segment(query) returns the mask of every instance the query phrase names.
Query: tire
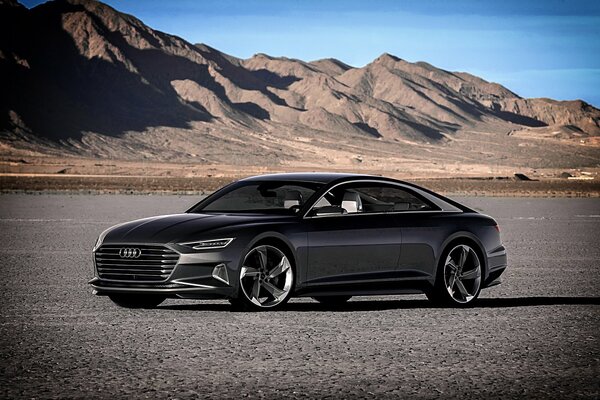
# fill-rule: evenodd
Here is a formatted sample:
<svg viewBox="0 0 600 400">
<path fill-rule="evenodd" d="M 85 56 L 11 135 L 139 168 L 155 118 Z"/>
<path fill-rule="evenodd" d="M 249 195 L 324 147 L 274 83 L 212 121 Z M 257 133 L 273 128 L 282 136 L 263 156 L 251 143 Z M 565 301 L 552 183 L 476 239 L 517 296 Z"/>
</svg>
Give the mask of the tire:
<svg viewBox="0 0 600 400">
<path fill-rule="evenodd" d="M 166 297 L 161 295 L 141 294 L 112 294 L 108 296 L 115 304 L 121 307 L 128 308 L 153 309 L 164 301 Z"/>
<path fill-rule="evenodd" d="M 352 296 L 348 295 L 339 295 L 335 296 L 319 296 L 311 297 L 315 300 L 324 305 L 329 306 L 340 306 L 348 302 Z"/>
<path fill-rule="evenodd" d="M 285 252 L 281 249 L 273 245 L 263 244 L 254 247 L 247 253 L 240 268 L 239 281 L 239 290 L 237 298 L 229 299 L 235 310 L 250 311 L 273 310 L 281 307 L 290 299 L 294 286 L 294 268 Z"/>
<path fill-rule="evenodd" d="M 466 243 L 455 243 L 448 247 L 442 255 L 436 276 L 436 280 L 434 286 L 430 291 L 426 293 L 428 298 L 436 305 L 450 307 L 467 307 L 472 306 L 480 294 L 482 281 L 482 268 L 478 253 L 475 249 L 473 245 Z"/>
</svg>

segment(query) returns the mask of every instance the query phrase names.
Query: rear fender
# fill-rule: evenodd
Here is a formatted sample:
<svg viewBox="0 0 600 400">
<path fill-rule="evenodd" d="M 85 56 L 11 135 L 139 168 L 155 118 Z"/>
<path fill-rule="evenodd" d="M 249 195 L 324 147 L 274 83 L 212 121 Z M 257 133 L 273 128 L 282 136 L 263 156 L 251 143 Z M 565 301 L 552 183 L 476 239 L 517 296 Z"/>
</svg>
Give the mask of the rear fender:
<svg viewBox="0 0 600 400">
<path fill-rule="evenodd" d="M 438 250 L 436 256 L 436 267 L 434 270 L 433 280 L 431 284 L 435 283 L 437 272 L 442 261 L 442 256 L 444 255 L 444 251 L 454 242 L 458 242 L 464 240 L 472 242 L 477 248 L 475 249 L 478 253 L 482 266 L 482 282 L 487 278 L 488 268 L 487 263 L 488 263 L 486 250 L 483 244 L 477 236 L 471 232 L 467 231 L 458 231 L 449 236 L 442 244 Z"/>
</svg>

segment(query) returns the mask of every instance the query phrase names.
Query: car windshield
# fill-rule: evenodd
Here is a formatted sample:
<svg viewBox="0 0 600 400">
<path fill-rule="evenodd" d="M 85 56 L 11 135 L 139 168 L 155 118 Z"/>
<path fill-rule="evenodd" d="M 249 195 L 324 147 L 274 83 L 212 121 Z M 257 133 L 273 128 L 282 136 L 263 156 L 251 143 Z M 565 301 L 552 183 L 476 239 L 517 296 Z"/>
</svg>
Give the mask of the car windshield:
<svg viewBox="0 0 600 400">
<path fill-rule="evenodd" d="M 288 213 L 296 213 L 305 203 L 323 184 L 312 182 L 277 182 L 269 181 L 267 182 L 254 182 L 239 186 L 225 192 L 209 200 L 209 203 L 202 203 L 190 211 L 195 213 L 204 212 L 238 212 L 236 213 L 249 212 Z"/>
</svg>

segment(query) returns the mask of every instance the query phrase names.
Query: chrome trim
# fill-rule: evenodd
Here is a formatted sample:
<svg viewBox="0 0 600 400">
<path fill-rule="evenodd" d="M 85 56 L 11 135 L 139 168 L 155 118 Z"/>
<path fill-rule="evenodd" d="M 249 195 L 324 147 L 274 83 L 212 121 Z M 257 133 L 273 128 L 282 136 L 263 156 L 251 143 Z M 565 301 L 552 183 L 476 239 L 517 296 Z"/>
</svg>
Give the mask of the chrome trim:
<svg viewBox="0 0 600 400">
<path fill-rule="evenodd" d="M 179 264 L 181 253 L 174 249 L 173 247 L 166 244 L 158 243 L 141 243 L 113 243 L 103 244 L 92 253 L 94 261 L 95 276 L 102 281 L 111 282 L 123 283 L 158 284 L 162 284 L 168 281 L 173 274 L 176 268 Z M 103 253 L 98 251 L 103 246 L 111 246 L 125 248 L 132 248 L 136 246 L 149 246 L 162 247 L 165 249 L 175 253 L 176 254 L 166 254 L 161 256 L 169 256 L 166 259 L 177 257 L 177 260 L 170 271 L 164 269 L 157 270 L 157 272 L 164 272 L 163 275 L 167 272 L 169 272 L 168 276 L 161 280 L 136 280 L 110 279 L 101 277 L 98 268 L 103 268 L 101 261 L 97 261 L 97 258 L 101 258 L 98 253 L 102 254 Z M 135 261 L 140 261 L 139 258 L 135 259 L 124 259 L 115 260 L 120 262 Z M 106 273 L 109 275 L 122 275 L 122 272 L 117 272 L 115 273 Z M 119 268 L 111 268 L 107 266 L 104 268 L 115 269 Z"/>
<path fill-rule="evenodd" d="M 141 249 L 137 248 L 124 247 L 119 250 L 119 257 L 123 259 L 135 259 L 139 258 L 142 254 Z"/>
<path fill-rule="evenodd" d="M 184 281 L 185 280 L 172 280 L 174 281 L 170 281 L 173 283 L 190 286 L 192 287 L 204 289 L 217 289 L 217 287 L 209 285 L 193 283 Z"/>
<path fill-rule="evenodd" d="M 401 211 L 379 212 L 366 212 L 368 213 L 361 212 L 357 213 L 337 214 L 331 214 L 310 216 L 306 216 L 305 219 L 320 218 L 340 217 L 359 216 L 387 215 L 394 214 L 414 214 L 437 213 L 442 213 L 446 214 L 454 213 L 452 214 L 462 213 L 461 211 L 439 210 L 425 210 L 421 211 Z"/>
<path fill-rule="evenodd" d="M 227 269 L 225 264 L 221 263 L 214 267 L 213 271 L 212 272 L 212 277 L 217 280 L 229 285 L 229 279 Z"/>
<path fill-rule="evenodd" d="M 172 293 L 176 294 L 179 292 L 185 292 L 208 291 L 213 290 L 218 288 L 207 286 L 205 287 L 195 286 L 187 288 L 147 288 L 125 287 L 112 287 L 98 286 L 91 284 L 92 289 L 97 291 L 96 295 L 102 295 L 110 292 L 129 293 L 133 292 L 144 293 Z"/>
<path fill-rule="evenodd" d="M 120 242 L 115 242 L 117 243 L 107 243 L 102 245 L 111 246 L 133 247 L 140 246 L 162 246 L 167 248 L 168 249 L 178 253 L 181 254 L 173 245 L 173 243 L 168 243 L 146 242 L 128 242 L 124 243 Z"/>
</svg>

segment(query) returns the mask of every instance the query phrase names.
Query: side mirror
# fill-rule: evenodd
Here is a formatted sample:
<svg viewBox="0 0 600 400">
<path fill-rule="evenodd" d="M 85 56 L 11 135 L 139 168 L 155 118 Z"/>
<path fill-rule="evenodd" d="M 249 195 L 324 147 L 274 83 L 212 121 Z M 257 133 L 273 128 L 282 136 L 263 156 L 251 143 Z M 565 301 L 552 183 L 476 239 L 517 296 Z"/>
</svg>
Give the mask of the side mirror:
<svg viewBox="0 0 600 400">
<path fill-rule="evenodd" d="M 309 216 L 314 216 L 335 215 L 340 215 L 347 214 L 347 211 L 343 208 L 339 206 L 323 206 L 325 207 L 314 208 L 310 211 Z"/>
</svg>

